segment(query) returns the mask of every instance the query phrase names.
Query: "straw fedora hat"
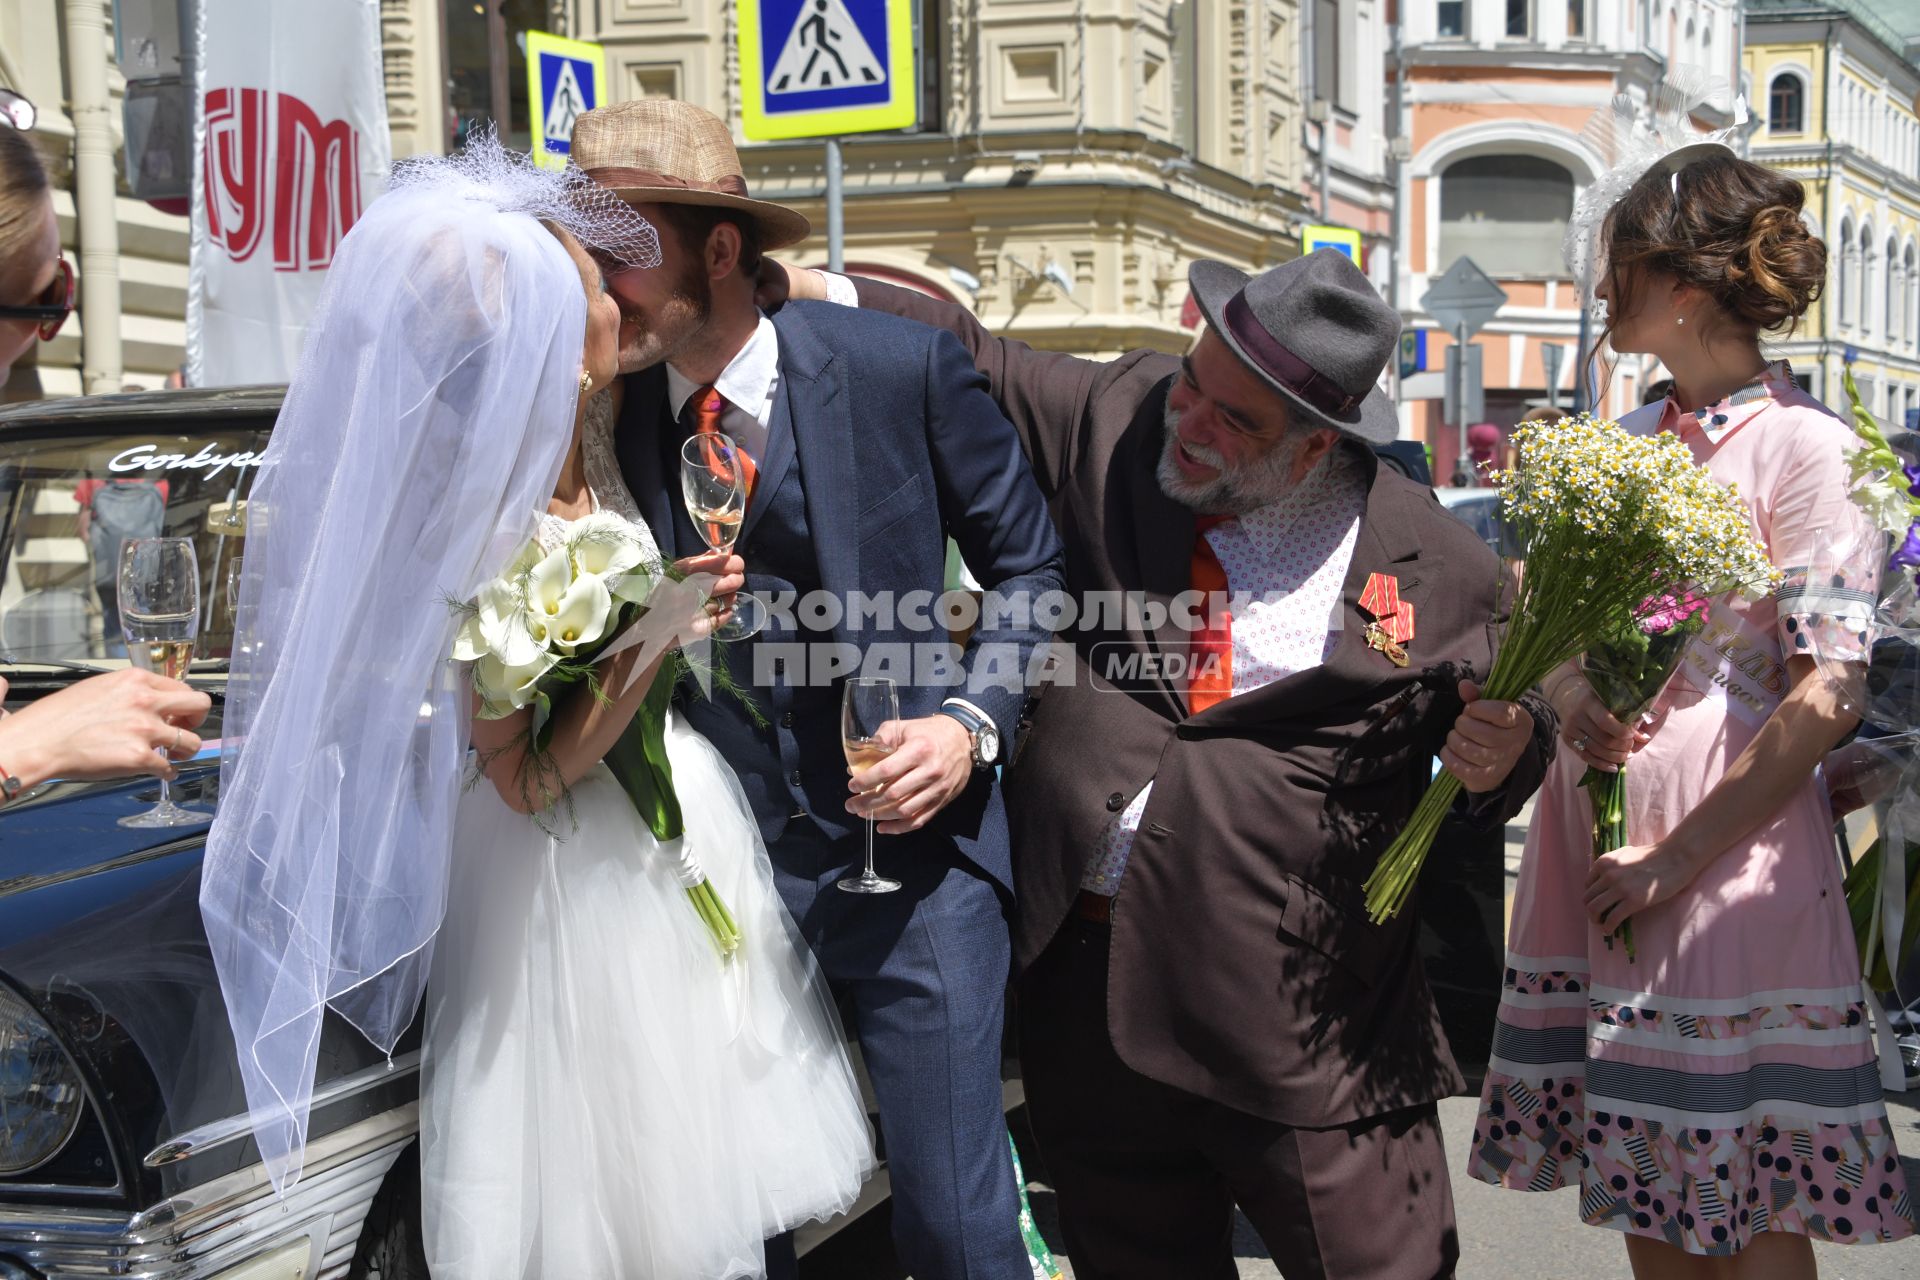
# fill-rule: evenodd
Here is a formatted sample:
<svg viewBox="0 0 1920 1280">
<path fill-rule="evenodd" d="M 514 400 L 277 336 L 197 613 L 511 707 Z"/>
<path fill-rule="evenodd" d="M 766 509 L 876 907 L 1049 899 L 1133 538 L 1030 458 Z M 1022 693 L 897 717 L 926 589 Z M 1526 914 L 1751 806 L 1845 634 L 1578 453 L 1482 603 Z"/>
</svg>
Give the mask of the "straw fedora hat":
<svg viewBox="0 0 1920 1280">
<path fill-rule="evenodd" d="M 571 137 L 571 159 L 599 185 L 630 203 L 677 203 L 736 209 L 754 217 L 764 250 L 777 250 L 807 238 L 811 230 L 808 220 L 790 208 L 750 198 L 739 158 L 726 124 L 717 117 L 694 104 L 668 99 L 642 99 L 618 103 L 586 112 L 576 120 Z"/>
</svg>

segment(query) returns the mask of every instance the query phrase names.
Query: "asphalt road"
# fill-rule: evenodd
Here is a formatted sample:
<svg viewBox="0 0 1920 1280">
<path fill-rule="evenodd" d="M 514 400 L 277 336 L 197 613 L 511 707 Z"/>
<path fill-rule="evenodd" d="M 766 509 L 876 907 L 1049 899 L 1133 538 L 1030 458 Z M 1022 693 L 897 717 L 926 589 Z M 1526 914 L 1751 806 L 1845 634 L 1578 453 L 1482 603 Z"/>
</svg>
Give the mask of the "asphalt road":
<svg viewBox="0 0 1920 1280">
<path fill-rule="evenodd" d="M 1441 1120 L 1449 1157 L 1461 1245 L 1460 1280 L 1630 1280 L 1625 1249 L 1614 1230 L 1586 1226 L 1579 1221 L 1575 1189 L 1539 1195 L 1502 1190 L 1465 1177 L 1465 1154 L 1477 1107 L 1477 1098 L 1453 1098 L 1440 1103 Z M 802 1280 L 912 1280 L 893 1257 L 886 1206 L 881 1204 L 801 1261 Z M 1920 1241 L 1911 1240 L 1893 1245 L 1851 1246 L 1815 1245 L 1822 1280 L 1913 1280 L 1920 1275 Z M 1920 1091 L 1887 1099 L 1910 1186 L 1920 1194 Z M 1281 1275 L 1257 1236 L 1242 1219 L 1235 1236 L 1239 1276 L 1272 1280 Z M 1052 1192 L 1037 1180 L 1027 1188 L 1036 1219 L 1051 1245 L 1060 1241 Z M 1509 901 L 1528 816 L 1523 813 L 1508 830 Z M 1018 1110 L 1010 1117 L 1023 1153 L 1032 1149 Z M 1072 1279 L 1071 1258 L 1059 1255 L 1067 1280 Z M 1030 1177 L 1037 1163 L 1028 1159 Z"/>
<path fill-rule="evenodd" d="M 1466 1178 L 1463 1159 L 1478 1103 L 1474 1098 L 1443 1100 L 1440 1110 L 1450 1161 L 1461 1246 L 1459 1280 L 1631 1280 L 1624 1246 L 1616 1232 L 1579 1223 L 1575 1190 L 1535 1195 L 1503 1190 Z M 802 1280 L 910 1280 L 894 1259 L 888 1232 L 888 1216 L 883 1205 L 802 1262 Z M 1822 1280 L 1911 1280 L 1920 1274 L 1920 1240 L 1891 1245 L 1853 1246 L 1815 1245 Z M 1890 1096 L 1889 1106 L 1911 1187 L 1920 1186 L 1920 1095 Z M 1242 1280 L 1275 1280 L 1281 1275 L 1254 1231 L 1242 1220 L 1236 1235 L 1237 1264 Z M 1052 1194 L 1041 1182 L 1028 1186 L 1036 1219 L 1051 1244 L 1060 1241 Z M 1068 1280 L 1073 1276 L 1070 1257 L 1057 1255 Z"/>
</svg>

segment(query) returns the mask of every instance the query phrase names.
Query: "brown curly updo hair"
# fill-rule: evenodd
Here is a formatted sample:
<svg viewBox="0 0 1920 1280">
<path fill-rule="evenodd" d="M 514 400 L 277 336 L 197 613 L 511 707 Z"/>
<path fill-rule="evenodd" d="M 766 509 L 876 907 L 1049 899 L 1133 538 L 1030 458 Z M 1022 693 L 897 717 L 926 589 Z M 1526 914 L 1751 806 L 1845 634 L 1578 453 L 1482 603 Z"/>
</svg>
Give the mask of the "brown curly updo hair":
<svg viewBox="0 0 1920 1280">
<path fill-rule="evenodd" d="M 1806 192 L 1799 181 L 1727 153 L 1695 160 L 1674 174 L 1656 165 L 1608 212 L 1603 228 L 1609 286 L 1621 316 L 1631 313 L 1633 286 L 1649 272 L 1665 275 L 1709 293 L 1731 323 L 1757 331 L 1789 329 L 1821 294 L 1826 279 L 1827 247 L 1801 220 Z"/>
</svg>

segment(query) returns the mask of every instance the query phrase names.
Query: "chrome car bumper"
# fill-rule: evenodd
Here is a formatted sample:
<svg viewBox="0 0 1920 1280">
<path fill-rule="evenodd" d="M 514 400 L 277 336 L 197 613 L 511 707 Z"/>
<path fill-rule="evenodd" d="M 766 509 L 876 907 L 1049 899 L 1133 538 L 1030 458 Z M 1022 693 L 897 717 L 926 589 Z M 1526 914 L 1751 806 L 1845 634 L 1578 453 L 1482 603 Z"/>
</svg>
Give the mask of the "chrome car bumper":
<svg viewBox="0 0 1920 1280">
<path fill-rule="evenodd" d="M 347 1273 L 367 1212 L 386 1175 L 418 1130 L 418 1103 L 410 1103 L 320 1138 L 308 1146 L 303 1176 L 284 1198 L 276 1197 L 263 1165 L 255 1165 L 189 1190 L 133 1216 L 93 1210 L 0 1205 L 0 1276 L 8 1275 L 4 1263 L 11 1260 L 50 1280 L 331 1280 Z"/>
</svg>

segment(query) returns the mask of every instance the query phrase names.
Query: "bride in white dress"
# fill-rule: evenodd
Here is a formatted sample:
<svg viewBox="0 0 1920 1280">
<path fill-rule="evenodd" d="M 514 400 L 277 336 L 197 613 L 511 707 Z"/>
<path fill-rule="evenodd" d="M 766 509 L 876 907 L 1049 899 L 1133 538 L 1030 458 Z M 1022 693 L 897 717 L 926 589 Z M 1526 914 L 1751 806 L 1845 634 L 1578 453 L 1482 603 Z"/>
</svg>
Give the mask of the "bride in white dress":
<svg viewBox="0 0 1920 1280">
<path fill-rule="evenodd" d="M 624 518 L 655 548 L 615 465 L 605 387 L 614 378 L 618 313 L 575 235 L 626 261 L 658 260 L 657 240 L 638 216 L 595 199 L 577 179 L 537 173 L 483 138 L 460 161 L 426 161 L 403 175 L 344 241 L 252 499 L 228 727 L 222 808 L 210 840 L 201 898 L 264 1154 L 282 1190 L 300 1175 L 319 1021 L 329 1007 L 390 1052 L 427 988 L 420 1145 L 427 1248 L 433 1273 L 462 1280 L 719 1280 L 764 1274 L 763 1239 L 849 1207 L 874 1163 L 870 1130 L 824 981 L 775 893 L 769 861 L 733 772 L 700 735 L 673 721 L 666 738 L 689 847 L 739 924 L 742 949 L 723 962 L 667 857 L 600 759 L 626 729 L 662 660 L 655 646 L 634 647 L 602 664 L 609 702 L 582 692 L 555 702 L 548 761 L 566 783 L 565 804 L 529 814 L 521 720 L 475 721 L 465 674 L 447 659 L 458 619 L 446 602 L 470 599 L 532 534 L 553 547 L 590 511 Z M 710 556 L 680 564 L 723 594 L 739 585 L 739 561 Z M 467 752 L 469 729 L 484 775 L 475 780 Z"/>
<path fill-rule="evenodd" d="M 428 989 L 428 1042 L 422 1120 L 428 1252 L 435 1273 L 451 1276 L 690 1277 L 760 1274 L 762 1240 L 850 1203 L 869 1161 L 869 1135 L 821 978 L 775 892 L 768 859 L 732 770 L 701 735 L 673 720 L 666 736 L 676 790 L 684 798 L 686 841 L 742 928 L 743 951 L 724 965 L 666 858 L 601 757 L 630 720 L 653 679 L 645 671 L 608 707 L 581 693 L 555 711 L 554 760 L 570 790 L 571 814 L 527 818 L 519 741 L 528 713 L 473 725 L 489 779 L 462 799 L 449 900 Z M 610 397 L 583 398 L 579 433 L 538 538 L 549 550 L 564 543 L 573 519 L 607 511 L 635 525 L 656 564 L 660 555 L 614 464 Z M 567 240 L 591 295 L 587 363 L 596 390 L 614 378 L 619 314 L 590 258 Z M 626 681 L 629 652 L 609 661 L 608 683 Z M 718 571 L 717 556 L 679 562 L 685 572 Z"/>
</svg>

